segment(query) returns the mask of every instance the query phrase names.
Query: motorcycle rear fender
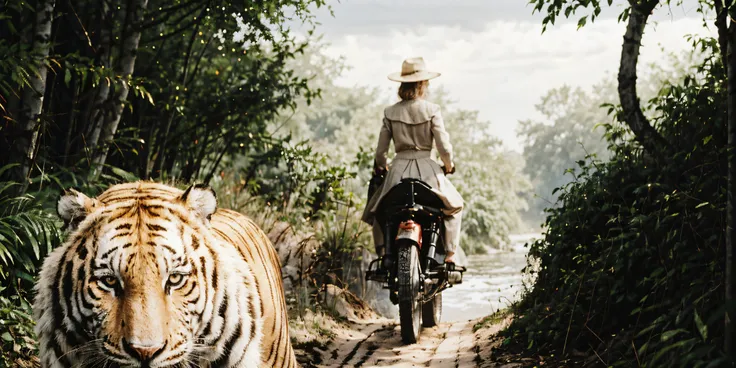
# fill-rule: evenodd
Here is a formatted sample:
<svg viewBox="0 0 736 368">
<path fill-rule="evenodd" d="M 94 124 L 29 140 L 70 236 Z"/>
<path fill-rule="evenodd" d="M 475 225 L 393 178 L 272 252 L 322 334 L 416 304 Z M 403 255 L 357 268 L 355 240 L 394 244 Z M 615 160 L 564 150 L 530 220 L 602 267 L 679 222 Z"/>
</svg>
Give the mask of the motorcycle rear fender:
<svg viewBox="0 0 736 368">
<path fill-rule="evenodd" d="M 404 241 L 409 241 L 417 245 L 421 250 L 422 244 L 422 229 L 420 224 L 415 222 L 412 220 L 407 220 L 409 221 L 404 221 L 399 224 L 398 231 L 395 239 L 397 244 Z"/>
</svg>

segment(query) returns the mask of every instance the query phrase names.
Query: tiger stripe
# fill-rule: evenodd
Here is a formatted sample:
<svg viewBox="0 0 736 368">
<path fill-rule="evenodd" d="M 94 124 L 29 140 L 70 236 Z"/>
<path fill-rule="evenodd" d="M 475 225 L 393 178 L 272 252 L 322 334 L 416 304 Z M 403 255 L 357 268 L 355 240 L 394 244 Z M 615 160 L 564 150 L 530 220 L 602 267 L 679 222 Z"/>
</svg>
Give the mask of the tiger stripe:
<svg viewBox="0 0 736 368">
<path fill-rule="evenodd" d="M 262 300 L 261 307 L 263 316 L 270 317 L 264 319 L 263 329 L 264 333 L 262 360 L 265 367 L 286 368 L 298 367 L 293 348 L 290 339 L 288 323 L 288 315 L 283 288 L 282 275 L 279 257 L 267 236 L 252 220 L 235 211 L 220 208 L 212 217 L 211 222 L 216 237 L 229 244 L 238 244 L 238 249 L 241 255 L 251 267 L 255 277 Z M 250 244 L 257 244 L 260 246 L 247 246 Z"/>
</svg>

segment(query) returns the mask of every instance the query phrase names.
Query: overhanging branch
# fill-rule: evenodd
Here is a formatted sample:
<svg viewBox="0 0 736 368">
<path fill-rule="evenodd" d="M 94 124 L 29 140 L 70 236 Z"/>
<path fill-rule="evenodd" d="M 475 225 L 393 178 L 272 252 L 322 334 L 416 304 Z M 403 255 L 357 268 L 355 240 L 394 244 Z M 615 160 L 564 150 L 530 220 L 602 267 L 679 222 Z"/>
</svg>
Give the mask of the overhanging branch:
<svg viewBox="0 0 736 368">
<path fill-rule="evenodd" d="M 630 128 L 635 135 L 637 141 L 648 151 L 653 154 L 670 149 L 665 140 L 653 127 L 642 111 L 636 87 L 637 75 L 636 69 L 640 52 L 642 36 L 649 16 L 653 10 L 658 4 L 660 0 L 649 0 L 643 1 L 629 0 L 631 7 L 622 49 L 618 78 L 618 89 L 622 110 L 622 119 Z"/>
</svg>

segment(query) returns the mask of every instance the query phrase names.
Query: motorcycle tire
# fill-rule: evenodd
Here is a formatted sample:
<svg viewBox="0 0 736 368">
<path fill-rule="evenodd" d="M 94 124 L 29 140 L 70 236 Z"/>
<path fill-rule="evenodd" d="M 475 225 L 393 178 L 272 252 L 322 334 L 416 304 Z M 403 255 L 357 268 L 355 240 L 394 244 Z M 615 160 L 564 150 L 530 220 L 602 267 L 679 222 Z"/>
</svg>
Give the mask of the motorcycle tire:
<svg viewBox="0 0 736 368">
<path fill-rule="evenodd" d="M 420 303 L 420 270 L 418 250 L 416 246 L 408 245 L 399 247 L 398 253 L 397 276 L 398 286 L 399 312 L 402 341 L 406 344 L 416 343 L 419 339 L 421 329 L 422 307 Z"/>
<path fill-rule="evenodd" d="M 441 323 L 442 309 L 442 293 L 437 293 L 432 300 L 427 302 L 422 305 L 422 327 L 433 327 Z"/>
</svg>

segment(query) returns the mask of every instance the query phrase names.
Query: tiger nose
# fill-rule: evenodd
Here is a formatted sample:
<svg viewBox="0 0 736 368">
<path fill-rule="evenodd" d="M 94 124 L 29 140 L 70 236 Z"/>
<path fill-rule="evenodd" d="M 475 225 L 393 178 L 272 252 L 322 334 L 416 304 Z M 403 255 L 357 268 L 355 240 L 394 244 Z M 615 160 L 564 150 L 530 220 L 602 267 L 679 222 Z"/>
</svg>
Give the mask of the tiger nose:
<svg viewBox="0 0 736 368">
<path fill-rule="evenodd" d="M 163 351 L 166 343 L 154 344 L 140 344 L 132 342 L 129 342 L 123 339 L 123 347 L 126 352 L 133 357 L 138 359 L 143 362 L 147 362 L 150 361 Z"/>
</svg>

